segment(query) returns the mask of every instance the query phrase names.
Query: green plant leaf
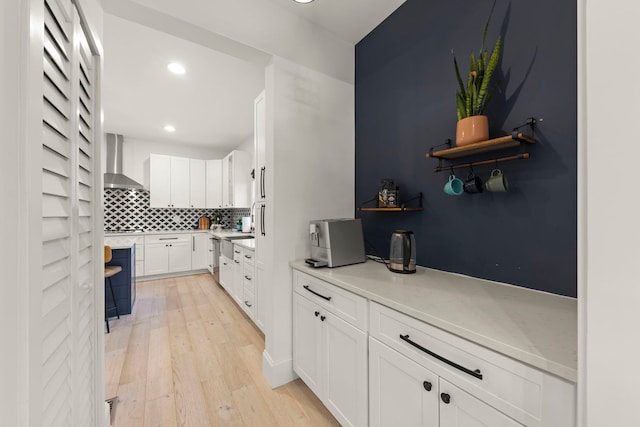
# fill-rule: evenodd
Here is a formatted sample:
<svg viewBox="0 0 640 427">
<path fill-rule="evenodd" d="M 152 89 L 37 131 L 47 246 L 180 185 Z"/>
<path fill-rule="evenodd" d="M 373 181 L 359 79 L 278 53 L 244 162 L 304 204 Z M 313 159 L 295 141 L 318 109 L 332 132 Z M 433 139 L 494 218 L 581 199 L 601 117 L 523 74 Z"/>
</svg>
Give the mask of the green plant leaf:
<svg viewBox="0 0 640 427">
<path fill-rule="evenodd" d="M 464 85 L 460 75 L 458 64 L 455 55 L 454 56 L 454 62 L 456 77 L 460 89 L 460 93 L 461 93 L 463 97 L 466 97 L 466 93 Z M 453 55 L 453 51 L 452 49 L 452 53 Z"/>
<path fill-rule="evenodd" d="M 497 68 L 500 59 L 502 48 L 502 41 L 501 36 L 499 36 L 492 51 L 490 57 L 487 49 L 484 48 L 489 25 L 494 11 L 497 0 L 494 0 L 488 17 L 484 27 L 481 46 L 478 57 L 472 52 L 469 57 L 469 72 L 467 76 L 466 86 L 462 80 L 459 65 L 452 49 L 452 54 L 454 58 L 454 65 L 459 91 L 456 92 L 456 112 L 459 120 L 470 116 L 483 114 L 487 104 L 491 98 L 491 82 L 493 75 Z"/>
<path fill-rule="evenodd" d="M 483 103 L 485 97 L 486 97 L 490 82 L 493 75 L 497 67 L 500 58 L 502 43 L 501 35 L 497 40 L 494 48 L 491 54 L 485 75 L 481 86 L 479 92 L 480 103 L 482 104 L 482 111 L 487 103 Z"/>
</svg>

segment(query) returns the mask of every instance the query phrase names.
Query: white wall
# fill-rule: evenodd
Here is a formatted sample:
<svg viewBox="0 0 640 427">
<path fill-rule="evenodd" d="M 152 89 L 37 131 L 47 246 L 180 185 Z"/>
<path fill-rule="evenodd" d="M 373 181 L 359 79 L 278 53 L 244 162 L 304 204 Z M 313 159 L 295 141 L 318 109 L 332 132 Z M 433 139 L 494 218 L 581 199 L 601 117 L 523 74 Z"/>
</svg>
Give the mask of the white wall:
<svg viewBox="0 0 640 427">
<path fill-rule="evenodd" d="M 292 275 L 289 261 L 309 257 L 308 226 L 312 219 L 353 217 L 355 211 L 354 192 L 355 179 L 354 174 L 355 155 L 354 134 L 354 86 L 347 83 L 276 56 L 267 71 L 265 94 L 266 108 L 267 171 L 267 228 L 273 232 L 268 250 L 273 261 L 265 266 L 266 285 L 265 292 L 268 303 L 265 338 L 264 373 L 271 386 L 277 386 L 295 377 L 292 370 Z"/>
<path fill-rule="evenodd" d="M 640 372 L 638 365 L 640 358 L 640 208 L 637 180 L 640 155 L 640 143 L 636 129 L 640 111 L 640 88 L 635 77 L 640 65 L 637 49 L 640 33 L 637 19 L 640 14 L 640 3 L 635 0 L 614 0 L 603 2 L 580 0 L 579 5 L 579 84 L 579 169 L 580 202 L 579 211 L 579 336 L 579 413 L 581 427 L 622 426 L 640 426 L 640 386 Z"/>
<path fill-rule="evenodd" d="M 21 44 L 16 40 L 22 40 L 19 13 L 19 2 L 20 1 L 1 1 L 0 6 L 0 57 L 2 61 L 0 68 L 0 127 L 2 130 L 0 164 L 0 178 L 5 185 L 0 186 L 0 234 L 4 242 L 0 250 L 0 267 L 2 274 L 0 281 L 0 337 L 2 337 L 2 349 L 0 356 L 0 410 L 3 425 L 24 425 L 24 414 L 27 398 L 25 388 L 28 371 L 25 362 L 26 357 L 24 336 L 27 329 L 24 301 L 24 272 L 21 264 L 26 242 L 20 231 L 25 229 L 24 217 L 26 202 L 20 197 L 23 192 L 23 182 L 21 168 L 23 151 L 21 149 L 20 114 L 22 97 L 20 90 L 21 61 L 20 52 Z"/>
</svg>

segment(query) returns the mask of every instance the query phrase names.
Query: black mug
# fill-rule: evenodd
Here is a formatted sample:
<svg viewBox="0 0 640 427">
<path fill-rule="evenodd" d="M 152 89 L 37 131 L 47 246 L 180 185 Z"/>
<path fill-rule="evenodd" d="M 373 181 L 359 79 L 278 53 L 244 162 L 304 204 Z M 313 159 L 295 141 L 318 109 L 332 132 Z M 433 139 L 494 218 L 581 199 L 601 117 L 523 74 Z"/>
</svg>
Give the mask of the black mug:
<svg viewBox="0 0 640 427">
<path fill-rule="evenodd" d="M 464 184 L 463 188 L 466 193 L 480 193 L 484 190 L 484 186 L 481 178 L 477 176 L 472 172 L 467 179 Z"/>
</svg>

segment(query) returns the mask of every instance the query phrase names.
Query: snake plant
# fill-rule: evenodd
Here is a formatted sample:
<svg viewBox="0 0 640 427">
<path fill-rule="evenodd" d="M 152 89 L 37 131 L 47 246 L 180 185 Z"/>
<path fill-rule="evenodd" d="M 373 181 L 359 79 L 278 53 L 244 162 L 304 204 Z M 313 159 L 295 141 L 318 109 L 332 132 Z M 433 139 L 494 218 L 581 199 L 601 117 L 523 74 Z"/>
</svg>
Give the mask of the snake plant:
<svg viewBox="0 0 640 427">
<path fill-rule="evenodd" d="M 470 56 L 470 68 L 466 83 L 466 87 L 462 80 L 457 60 L 454 54 L 453 56 L 456 76 L 459 88 L 456 94 L 456 107 L 458 120 L 471 116 L 482 115 L 492 95 L 491 88 L 491 79 L 498 65 L 500 59 L 502 47 L 502 38 L 499 36 L 492 51 L 490 57 L 484 46 L 487 32 L 496 1 L 494 0 L 490 13 L 485 26 L 480 51 L 478 57 L 473 52 Z"/>
</svg>

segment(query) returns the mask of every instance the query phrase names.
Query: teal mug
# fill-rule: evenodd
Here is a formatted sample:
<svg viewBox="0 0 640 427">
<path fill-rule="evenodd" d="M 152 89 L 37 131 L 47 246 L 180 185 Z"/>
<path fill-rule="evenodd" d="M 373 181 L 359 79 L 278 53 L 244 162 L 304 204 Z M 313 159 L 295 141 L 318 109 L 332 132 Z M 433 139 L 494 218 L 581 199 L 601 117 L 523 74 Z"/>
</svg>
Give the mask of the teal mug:
<svg viewBox="0 0 640 427">
<path fill-rule="evenodd" d="M 462 194 L 464 190 L 463 191 L 464 186 L 463 181 L 459 179 L 452 173 L 449 177 L 448 181 L 444 187 L 444 192 L 449 195 L 457 196 Z"/>
</svg>

